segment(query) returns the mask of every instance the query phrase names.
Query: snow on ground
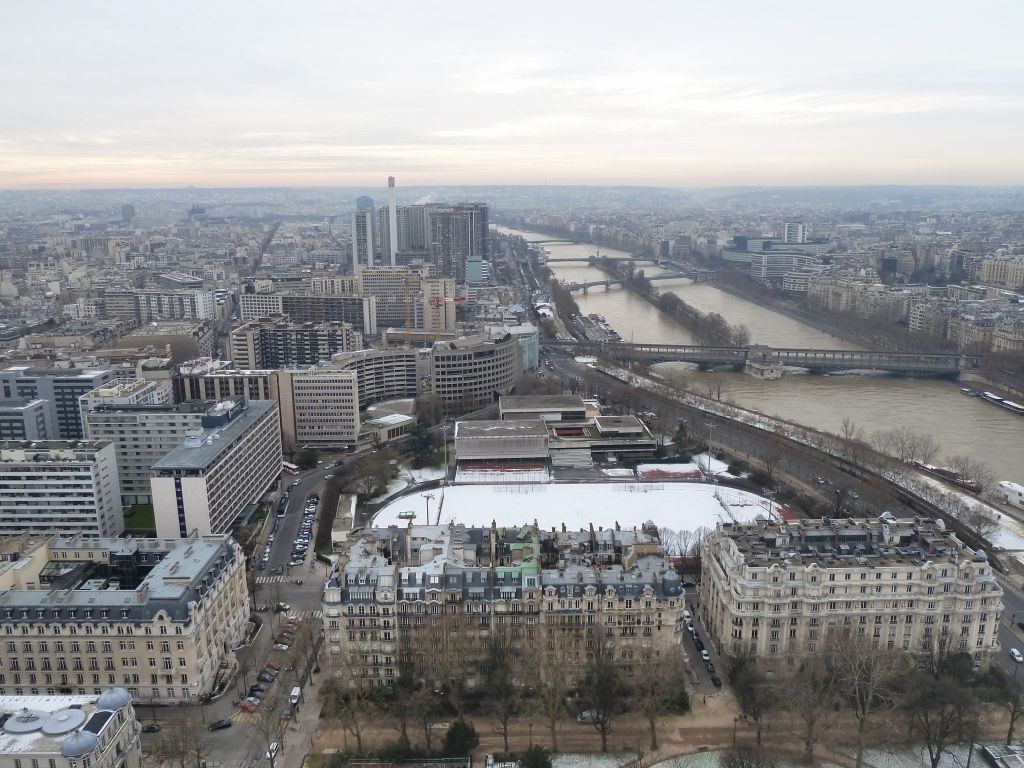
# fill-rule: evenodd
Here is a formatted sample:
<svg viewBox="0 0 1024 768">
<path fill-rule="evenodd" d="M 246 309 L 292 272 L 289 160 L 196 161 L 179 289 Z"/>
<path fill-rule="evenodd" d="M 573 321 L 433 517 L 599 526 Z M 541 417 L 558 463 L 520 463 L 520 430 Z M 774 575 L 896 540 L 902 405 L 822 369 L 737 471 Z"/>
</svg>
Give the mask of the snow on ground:
<svg viewBox="0 0 1024 768">
<path fill-rule="evenodd" d="M 693 461 L 687 463 L 641 464 L 637 466 L 638 476 L 643 479 L 700 478 L 707 472 L 717 475 L 727 474 L 728 464 L 705 453 L 693 456 Z"/>
<path fill-rule="evenodd" d="M 516 484 L 523 483 L 548 483 L 551 479 L 551 475 L 546 469 L 526 470 L 478 469 L 458 469 L 456 473 L 455 482 L 461 484 L 477 484 L 512 483 Z"/>
<path fill-rule="evenodd" d="M 638 756 L 634 753 L 583 754 L 573 753 L 556 753 L 551 755 L 552 763 L 552 768 L 615 768 L 635 761 Z"/>
<path fill-rule="evenodd" d="M 390 481 L 385 492 L 371 500 L 378 503 L 411 486 L 432 480 L 440 480 L 444 475 L 444 469 L 440 467 L 428 467 L 420 469 L 414 469 L 404 466 L 398 470 L 398 476 Z"/>
<path fill-rule="evenodd" d="M 657 526 L 680 530 L 710 529 L 723 522 L 745 522 L 767 513 L 770 502 L 749 492 L 703 483 L 668 483 L 607 482 L 603 483 L 580 483 L 456 485 L 430 491 L 431 499 L 424 492 L 409 495 L 384 507 L 374 519 L 374 526 L 408 525 L 408 518 L 399 518 L 400 513 L 410 511 L 416 514 L 415 524 L 426 524 L 427 504 L 431 506 L 430 521 L 436 524 L 438 503 L 441 507 L 440 521 L 488 527 L 493 521 L 502 526 L 513 526 L 536 521 L 541 528 L 557 527 L 564 523 L 569 529 L 587 529 L 592 522 L 596 526 L 633 528 L 652 520 Z"/>
</svg>

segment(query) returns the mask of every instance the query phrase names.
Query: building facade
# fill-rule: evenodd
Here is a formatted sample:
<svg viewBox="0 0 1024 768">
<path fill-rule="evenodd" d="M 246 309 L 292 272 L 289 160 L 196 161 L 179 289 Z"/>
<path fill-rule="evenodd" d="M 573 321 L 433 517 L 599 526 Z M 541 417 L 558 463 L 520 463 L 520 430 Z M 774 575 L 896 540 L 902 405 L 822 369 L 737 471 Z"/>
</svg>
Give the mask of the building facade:
<svg viewBox="0 0 1024 768">
<path fill-rule="evenodd" d="M 335 353 L 362 349 L 362 334 L 354 330 L 351 324 L 346 322 L 302 323 L 293 322 L 283 317 L 269 317 L 246 323 L 232 331 L 230 335 L 231 359 L 239 369 L 289 368 L 315 365 L 330 358 Z"/>
<path fill-rule="evenodd" d="M 251 321 L 274 315 L 284 315 L 297 322 L 348 322 L 355 330 L 367 335 L 375 335 L 377 331 L 376 302 L 373 297 L 358 295 L 340 295 L 294 292 L 296 293 L 242 294 L 240 298 L 241 320 Z"/>
<path fill-rule="evenodd" d="M 55 533 L 93 537 L 118 536 L 124 529 L 114 445 L 106 441 L 38 441 L 27 445 L 23 442 L 0 443 L 0 535 L 20 535 L 24 533 L 43 535 Z"/>
<path fill-rule="evenodd" d="M 983 552 L 973 552 L 936 521 L 919 518 L 900 520 L 889 515 L 873 519 L 819 519 L 781 523 L 766 521 L 745 525 L 722 525 L 703 546 L 700 612 L 706 631 L 712 635 L 721 653 L 790 658 L 822 650 L 838 632 L 868 638 L 877 649 L 915 652 L 943 647 L 969 654 L 983 664 L 999 649 L 997 634 L 1003 608 L 1002 591 Z"/>
<path fill-rule="evenodd" d="M 245 577 L 245 557 L 238 544 L 226 535 L 173 540 L 57 538 L 28 541 L 19 560 L 0 562 L 0 641 L 4 646 L 0 679 L 0 691 L 6 695 L 95 694 L 112 685 L 124 686 L 137 701 L 173 704 L 195 701 L 212 691 L 217 682 L 225 681 L 236 666 L 233 650 L 242 641 L 249 609 Z"/>
<path fill-rule="evenodd" d="M 47 427 L 47 402 L 40 399 L 20 398 L 0 399 L 0 442 L 6 441 L 29 440 L 44 440 L 48 438 Z"/>
<path fill-rule="evenodd" d="M 158 536 L 183 539 L 196 531 L 201 535 L 226 532 L 247 506 L 258 502 L 280 476 L 283 458 L 278 404 L 269 400 L 221 402 L 203 417 L 203 429 L 187 436 L 183 445 L 167 454 L 152 466 L 151 489 Z"/>
<path fill-rule="evenodd" d="M 656 531 L 595 530 L 544 532 L 530 525 L 517 528 L 469 528 L 460 525 L 410 526 L 406 528 L 365 529 L 348 542 L 345 555 L 325 586 L 323 608 L 327 663 L 350 687 L 393 685 L 401 662 L 412 665 L 415 675 L 432 685 L 466 684 L 470 687 L 481 684 L 491 639 L 501 637 L 523 659 L 545 654 L 558 655 L 557 662 L 580 673 L 596 653 L 617 661 L 628 671 L 633 664 L 652 657 L 673 658 L 678 646 L 677 629 L 683 606 L 682 586 L 658 542 Z M 520 678 L 534 673 L 519 667 Z"/>
<path fill-rule="evenodd" d="M 181 445 L 189 434 L 202 428 L 202 419 L 216 403 L 209 401 L 188 401 L 180 404 L 114 405 L 97 404 L 83 411 L 83 421 L 87 439 L 108 441 L 114 444 L 122 505 L 150 504 L 152 500 L 150 477 L 153 465 L 167 454 Z"/>
</svg>

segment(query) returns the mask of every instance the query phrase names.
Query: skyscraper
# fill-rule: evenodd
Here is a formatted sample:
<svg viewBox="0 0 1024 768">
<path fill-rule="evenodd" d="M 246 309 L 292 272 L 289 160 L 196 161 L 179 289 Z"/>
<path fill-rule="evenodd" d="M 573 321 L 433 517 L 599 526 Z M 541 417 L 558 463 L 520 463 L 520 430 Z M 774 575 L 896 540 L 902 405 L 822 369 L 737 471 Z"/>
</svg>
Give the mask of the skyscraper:
<svg viewBox="0 0 1024 768">
<path fill-rule="evenodd" d="M 791 222 L 784 223 L 783 242 L 789 244 L 799 244 L 807 242 L 808 228 L 806 224 L 801 222 L 795 223 Z"/>
<path fill-rule="evenodd" d="M 397 230 L 397 218 L 395 196 L 395 178 L 392 176 L 388 176 L 388 219 L 389 223 L 388 234 L 388 242 L 389 248 L 385 252 L 389 259 L 389 266 L 395 266 L 399 240 Z"/>
<path fill-rule="evenodd" d="M 461 203 L 455 205 L 432 208 L 428 212 L 429 231 L 428 236 L 431 259 L 437 273 L 442 276 L 454 278 L 459 283 L 466 282 L 467 262 L 482 262 L 486 256 L 487 241 L 488 211 L 485 203 Z M 481 271 L 470 266 L 470 273 Z"/>
<path fill-rule="evenodd" d="M 354 274 L 360 266 L 372 266 L 376 263 L 375 250 L 375 218 L 372 198 L 362 196 L 356 199 L 356 210 L 353 215 L 352 232 L 352 270 Z"/>
</svg>

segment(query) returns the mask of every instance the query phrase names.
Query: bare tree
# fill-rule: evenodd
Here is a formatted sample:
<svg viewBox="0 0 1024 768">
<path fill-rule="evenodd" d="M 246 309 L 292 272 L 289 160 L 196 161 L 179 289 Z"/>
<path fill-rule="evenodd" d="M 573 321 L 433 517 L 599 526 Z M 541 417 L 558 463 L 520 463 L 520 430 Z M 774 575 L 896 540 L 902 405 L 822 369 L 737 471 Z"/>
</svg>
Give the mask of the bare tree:
<svg viewBox="0 0 1024 768">
<path fill-rule="evenodd" d="M 659 541 L 666 555 L 670 557 L 679 556 L 683 554 L 681 550 L 681 532 L 664 526 L 658 528 Z"/>
<path fill-rule="evenodd" d="M 998 515 L 991 509 L 981 504 L 974 504 L 963 501 L 956 501 L 951 504 L 953 513 L 955 517 L 982 539 L 989 540 L 1001 527 Z"/>
<path fill-rule="evenodd" d="M 728 658 L 728 679 L 733 689 L 742 713 L 754 723 L 755 727 L 757 745 L 761 744 L 762 731 L 765 717 L 773 708 L 778 700 L 778 693 L 774 685 L 767 677 L 764 664 L 748 654 Z"/>
<path fill-rule="evenodd" d="M 502 737 L 505 753 L 509 752 L 509 730 L 511 718 L 521 710 L 521 689 L 515 677 L 517 657 L 510 633 L 506 630 L 505 625 L 498 625 L 492 631 L 487 655 L 485 672 L 487 688 L 495 716 L 493 731 Z"/>
<path fill-rule="evenodd" d="M 874 648 L 871 640 L 865 636 L 842 634 L 830 646 L 831 660 L 840 694 L 857 721 L 857 745 L 856 768 L 862 766 L 866 726 L 869 719 L 876 712 L 893 710 L 898 704 L 897 682 L 906 669 L 908 661 L 905 655 Z"/>
<path fill-rule="evenodd" d="M 569 647 L 569 642 L 556 625 L 546 623 L 539 626 L 534 640 L 533 667 L 535 674 L 534 681 L 539 707 L 548 726 L 552 752 L 558 752 L 557 730 L 559 722 L 565 714 L 565 700 L 575 680 L 572 653 Z"/>
<path fill-rule="evenodd" d="M 193 706 L 184 710 L 185 717 L 183 721 L 172 726 L 166 726 L 161 732 L 156 745 L 156 751 L 162 762 L 169 763 L 177 768 L 202 768 L 210 751 L 206 739 L 206 730 L 203 726 L 201 711 Z"/>
<path fill-rule="evenodd" d="M 953 455 L 945 459 L 946 466 L 958 475 L 962 481 L 976 484 L 978 494 L 987 494 L 995 484 L 995 477 L 984 464 L 968 456 L 962 455 Z"/>
<path fill-rule="evenodd" d="M 603 652 L 598 648 L 587 666 L 582 688 L 583 700 L 592 715 L 592 724 L 601 736 L 602 752 L 608 752 L 608 738 L 614 720 L 623 709 L 625 689 L 620 670 L 614 662 L 614 647 L 606 647 Z"/>
<path fill-rule="evenodd" d="M 942 758 L 953 746 L 972 736 L 978 699 L 974 690 L 970 656 L 950 651 L 948 644 L 942 644 L 931 653 L 920 656 L 919 663 L 901 683 L 906 691 L 903 706 L 910 721 L 912 735 L 921 740 L 928 752 L 931 768 L 937 768 Z"/>
<path fill-rule="evenodd" d="M 631 702 L 636 711 L 644 717 L 648 724 L 650 739 L 650 748 L 652 752 L 658 751 L 657 725 L 660 718 L 675 708 L 680 709 L 679 702 L 688 706 L 683 679 L 680 673 L 681 663 L 679 659 L 663 656 L 652 650 L 644 650 L 640 659 L 634 666 L 631 678 Z"/>
<path fill-rule="evenodd" d="M 789 676 L 785 688 L 786 700 L 785 707 L 797 715 L 803 725 L 804 759 L 809 763 L 813 761 L 813 752 L 818 739 L 820 726 L 831 711 L 836 695 L 836 681 L 829 657 L 821 653 L 811 653 L 802 659 L 794 674 Z"/>
</svg>

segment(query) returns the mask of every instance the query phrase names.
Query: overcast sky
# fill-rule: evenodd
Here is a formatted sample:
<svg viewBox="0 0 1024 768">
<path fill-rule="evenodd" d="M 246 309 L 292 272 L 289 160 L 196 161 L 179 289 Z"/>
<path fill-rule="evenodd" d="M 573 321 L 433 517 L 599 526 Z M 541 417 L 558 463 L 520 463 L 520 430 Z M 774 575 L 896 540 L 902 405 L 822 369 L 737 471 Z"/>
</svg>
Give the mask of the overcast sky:
<svg viewBox="0 0 1024 768">
<path fill-rule="evenodd" d="M 402 184 L 537 183 L 704 185 L 907 183 L 1024 184 L 1024 1 L 857 2 L 601 1 L 347 2 L 210 2 L 46 2 L 0 0 L 0 187 L 379 184 L 390 173 Z"/>
</svg>

